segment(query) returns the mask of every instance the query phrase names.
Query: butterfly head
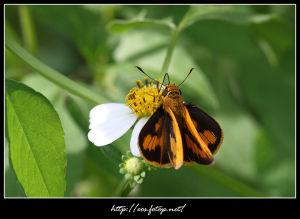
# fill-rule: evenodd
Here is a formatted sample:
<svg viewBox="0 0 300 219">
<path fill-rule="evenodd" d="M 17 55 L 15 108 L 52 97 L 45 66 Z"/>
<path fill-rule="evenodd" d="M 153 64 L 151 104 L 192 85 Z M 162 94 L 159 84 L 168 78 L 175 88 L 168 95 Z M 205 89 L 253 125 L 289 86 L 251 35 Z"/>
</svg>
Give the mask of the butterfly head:
<svg viewBox="0 0 300 219">
<path fill-rule="evenodd" d="M 162 94 L 165 98 L 167 96 L 171 98 L 176 98 L 181 95 L 181 90 L 179 88 L 176 84 L 168 84 L 163 91 Z"/>
<path fill-rule="evenodd" d="M 168 97 L 176 99 L 177 98 L 181 96 L 181 89 L 180 91 L 179 87 L 187 78 L 193 70 L 195 68 L 191 68 L 185 79 L 178 85 L 174 84 L 170 84 L 170 81 L 168 73 L 165 74 L 163 79 L 163 83 L 166 77 L 168 78 L 168 83 L 165 88 L 162 94 L 164 97 L 168 96 Z"/>
<path fill-rule="evenodd" d="M 165 86 L 164 91 L 163 89 L 162 96 L 165 97 L 169 97 L 175 99 L 181 96 L 181 89 L 180 91 L 179 87 L 187 78 L 190 75 L 194 68 L 191 68 L 185 79 L 178 85 L 174 84 L 170 84 L 170 81 L 169 74 L 167 73 L 164 75 L 162 83 L 158 82 L 161 84 L 159 91 L 161 89 L 163 85 Z M 147 75 L 140 67 L 136 66 L 141 72 L 150 78 L 154 80 L 154 79 Z M 168 80 L 168 84 L 165 84 L 164 82 L 167 77 Z"/>
</svg>

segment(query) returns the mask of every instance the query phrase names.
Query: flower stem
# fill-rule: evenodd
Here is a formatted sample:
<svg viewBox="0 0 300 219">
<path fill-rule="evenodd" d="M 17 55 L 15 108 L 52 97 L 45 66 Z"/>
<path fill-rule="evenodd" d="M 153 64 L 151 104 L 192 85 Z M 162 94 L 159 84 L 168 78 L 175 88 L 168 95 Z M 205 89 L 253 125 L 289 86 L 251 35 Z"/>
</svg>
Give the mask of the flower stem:
<svg viewBox="0 0 300 219">
<path fill-rule="evenodd" d="M 130 186 L 130 179 L 126 179 L 125 175 L 122 180 L 116 190 L 114 194 L 113 193 L 113 197 L 124 197 L 128 195 L 132 189 Z"/>
<path fill-rule="evenodd" d="M 179 30 L 178 27 L 175 29 L 174 29 L 171 37 L 171 41 L 168 47 L 167 53 L 162 67 L 161 74 L 161 78 L 166 72 L 167 74 L 168 70 L 170 63 L 173 52 L 174 49 L 177 42 L 178 38 L 180 34 L 180 28 Z"/>
<path fill-rule="evenodd" d="M 187 12 L 183 17 L 178 25 L 173 31 L 171 38 L 170 44 L 169 44 L 166 56 L 161 70 L 161 78 L 166 72 L 167 74 L 168 70 L 171 60 L 174 49 L 177 43 L 179 37 L 181 33 L 185 26 L 187 18 L 189 14 L 191 9 L 187 11 Z"/>
</svg>

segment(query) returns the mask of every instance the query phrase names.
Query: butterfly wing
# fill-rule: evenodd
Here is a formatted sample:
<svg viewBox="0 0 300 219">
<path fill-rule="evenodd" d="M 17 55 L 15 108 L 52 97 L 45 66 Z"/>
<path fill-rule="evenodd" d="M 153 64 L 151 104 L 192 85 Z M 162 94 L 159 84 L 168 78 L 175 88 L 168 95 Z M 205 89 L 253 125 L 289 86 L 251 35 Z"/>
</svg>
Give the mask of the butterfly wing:
<svg viewBox="0 0 300 219">
<path fill-rule="evenodd" d="M 201 134 L 197 129 L 200 124 L 201 120 L 199 122 L 199 118 L 197 119 L 195 123 L 194 115 L 193 113 L 193 117 L 192 117 L 189 112 L 188 108 L 184 105 L 183 116 L 182 114 L 183 119 L 181 121 L 182 123 L 180 127 L 181 127 L 181 131 L 182 139 L 184 154 L 184 159 L 185 163 L 191 163 L 196 162 L 200 164 L 208 165 L 213 163 L 214 162 L 213 155 L 211 151 L 208 146 L 210 146 L 209 145 L 206 139 Z"/>
<path fill-rule="evenodd" d="M 179 169 L 183 162 L 188 163 L 196 162 L 200 164 L 213 164 L 213 154 L 216 153 L 222 142 L 223 134 L 222 130 L 218 123 L 207 114 L 197 107 L 193 105 L 185 105 L 182 117 L 182 119 L 178 121 L 172 111 L 167 109 L 165 112 L 161 106 L 149 119 L 140 132 L 138 143 L 141 155 L 147 162 L 155 166 L 164 167 L 169 167 L 173 165 L 175 169 Z"/>
<path fill-rule="evenodd" d="M 208 147 L 212 154 L 215 154 L 218 150 L 222 142 L 223 138 L 223 131 L 220 125 L 213 118 L 196 106 L 191 104 L 186 104 L 188 105 L 185 105 L 188 111 L 194 125 L 197 130 L 197 131 Z"/>
<path fill-rule="evenodd" d="M 182 141 L 181 130 L 180 130 L 178 122 L 175 116 L 175 115 L 170 108 L 166 107 L 165 116 L 166 128 L 166 132 L 167 146 L 169 158 L 175 169 L 179 169 L 182 165 L 184 160 L 183 146 Z"/>
<path fill-rule="evenodd" d="M 169 167 L 173 165 L 170 161 L 167 148 L 167 133 L 166 128 L 167 120 L 166 122 L 165 112 L 161 106 L 149 119 L 141 130 L 138 140 L 139 149 L 142 156 L 147 162 L 155 166 L 164 167 Z"/>
</svg>

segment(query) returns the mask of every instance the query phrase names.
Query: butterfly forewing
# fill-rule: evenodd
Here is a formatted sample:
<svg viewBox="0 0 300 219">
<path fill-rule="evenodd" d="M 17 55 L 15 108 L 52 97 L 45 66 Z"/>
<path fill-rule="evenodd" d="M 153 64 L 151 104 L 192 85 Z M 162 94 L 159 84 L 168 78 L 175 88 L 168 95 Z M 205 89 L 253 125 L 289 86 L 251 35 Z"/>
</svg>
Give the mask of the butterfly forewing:
<svg viewBox="0 0 300 219">
<path fill-rule="evenodd" d="M 168 152 L 169 158 L 175 169 L 179 169 L 183 163 L 183 157 L 184 157 L 183 153 L 183 149 L 181 132 L 180 127 L 176 118 L 173 112 L 168 107 L 165 112 L 166 121 L 167 145 Z"/>
<path fill-rule="evenodd" d="M 149 119 L 144 126 L 141 131 L 139 135 L 138 143 L 141 154 L 147 162 L 155 166 L 166 167 L 173 166 L 169 159 L 167 147 L 167 143 L 166 136 L 167 138 L 166 124 L 167 122 L 164 111 L 161 106 Z"/>
</svg>

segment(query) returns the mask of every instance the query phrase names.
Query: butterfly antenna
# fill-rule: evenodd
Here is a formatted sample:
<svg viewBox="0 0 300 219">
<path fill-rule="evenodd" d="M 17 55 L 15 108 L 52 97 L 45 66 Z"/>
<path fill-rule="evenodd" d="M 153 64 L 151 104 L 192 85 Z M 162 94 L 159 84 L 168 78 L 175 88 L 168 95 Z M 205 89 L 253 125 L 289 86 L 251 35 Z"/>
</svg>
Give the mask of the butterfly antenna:
<svg viewBox="0 0 300 219">
<path fill-rule="evenodd" d="M 154 79 L 147 74 L 138 66 L 136 66 L 141 72 L 151 79 L 155 81 L 155 79 Z"/>
<path fill-rule="evenodd" d="M 164 79 L 165 81 L 166 76 L 168 76 L 168 84 L 170 84 L 170 81 L 168 73 L 165 73 L 164 78 L 163 76 L 163 80 L 159 89 L 160 91 L 162 87 L 162 85 L 165 85 L 166 87 L 166 84 L 164 84 Z"/>
<path fill-rule="evenodd" d="M 157 80 L 154 79 L 147 74 L 138 66 L 135 67 L 137 68 L 144 74 L 148 77 L 155 81 L 157 81 Z M 158 84 L 159 82 L 161 85 L 159 89 L 160 90 L 162 86 L 162 85 L 166 85 L 163 83 L 166 76 L 167 74 L 168 78 L 168 80 L 170 84 L 169 76 L 167 72 L 164 76 L 162 84 L 161 82 L 158 81 Z"/>
<path fill-rule="evenodd" d="M 162 84 L 166 85 L 164 83 L 164 81 L 167 75 L 168 79 L 168 84 L 170 84 L 169 74 L 167 73 L 166 72 L 163 78 Z"/>
<path fill-rule="evenodd" d="M 189 72 L 185 78 L 178 86 L 178 87 L 186 80 L 193 70 L 194 69 L 196 68 L 191 68 Z"/>
</svg>

